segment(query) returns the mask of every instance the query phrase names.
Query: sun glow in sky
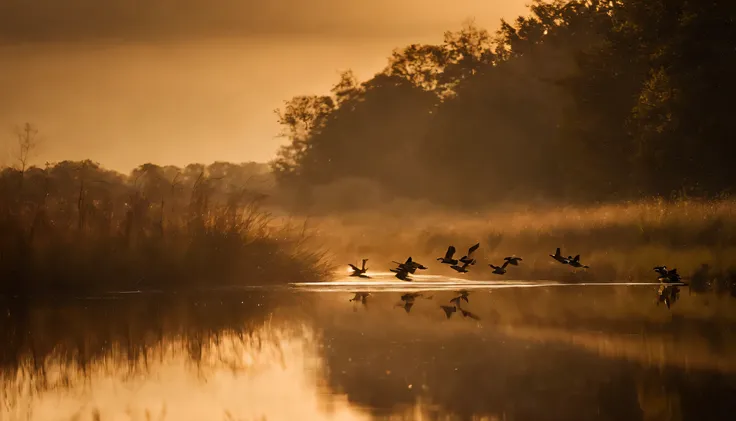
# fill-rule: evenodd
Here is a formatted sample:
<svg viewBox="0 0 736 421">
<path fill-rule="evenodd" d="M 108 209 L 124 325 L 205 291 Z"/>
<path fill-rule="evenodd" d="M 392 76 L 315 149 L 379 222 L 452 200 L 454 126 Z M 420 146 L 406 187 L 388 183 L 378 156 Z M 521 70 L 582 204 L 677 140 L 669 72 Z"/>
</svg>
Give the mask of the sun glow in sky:
<svg viewBox="0 0 736 421">
<path fill-rule="evenodd" d="M 210 3 L 202 0 L 187 0 L 177 5 L 175 14 L 170 0 L 149 1 L 143 9 L 131 9 L 128 2 L 112 0 L 103 4 L 82 0 L 61 9 L 55 1 L 43 0 L 44 5 L 11 2 L 0 6 L 0 142 L 0 164 L 10 164 L 9 150 L 14 146 L 12 126 L 28 121 L 37 125 L 44 140 L 33 162 L 91 158 L 110 168 L 127 171 L 144 162 L 183 165 L 193 162 L 270 160 L 284 140 L 275 137 L 279 130 L 273 111 L 293 95 L 326 93 L 343 69 L 352 69 L 362 81 L 382 69 L 392 49 L 416 42 L 439 42 L 444 31 L 457 29 L 470 18 L 480 26 L 495 30 L 501 17 L 509 19 L 524 13 L 526 0 L 459 0 L 452 2 L 436 0 L 381 0 L 365 2 L 279 0 L 265 5 L 256 2 L 225 0 Z"/>
</svg>

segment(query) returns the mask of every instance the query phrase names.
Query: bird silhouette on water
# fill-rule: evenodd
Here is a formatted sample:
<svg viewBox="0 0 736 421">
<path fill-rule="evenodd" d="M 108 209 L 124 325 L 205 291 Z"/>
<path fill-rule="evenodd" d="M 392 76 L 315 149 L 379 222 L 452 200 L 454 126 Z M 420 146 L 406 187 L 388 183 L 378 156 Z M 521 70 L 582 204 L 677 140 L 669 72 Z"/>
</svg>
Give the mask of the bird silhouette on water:
<svg viewBox="0 0 736 421">
<path fill-rule="evenodd" d="M 652 269 L 659 274 L 661 276 L 666 276 L 668 272 L 668 271 L 667 267 L 663 265 L 664 266 L 657 266 Z"/>
<path fill-rule="evenodd" d="M 413 274 L 418 269 L 424 270 L 428 268 L 427 267 L 418 263 L 413 261 L 411 256 L 403 263 L 392 261 L 397 264 L 397 267 L 389 269 L 390 271 L 395 273 L 395 277 L 401 280 L 408 281 L 412 280 L 409 276 L 409 274 Z"/>
<path fill-rule="evenodd" d="M 676 268 L 669 269 L 665 266 L 659 266 L 654 268 L 653 270 L 659 274 L 658 281 L 664 283 L 681 283 L 682 281 L 681 277 L 678 272 Z"/>
<path fill-rule="evenodd" d="M 444 256 L 442 257 L 437 258 L 436 260 L 443 264 L 457 265 L 458 264 L 458 260 L 457 259 L 453 259 L 454 253 L 455 255 L 456 250 L 454 246 L 450 245 Z"/>
<path fill-rule="evenodd" d="M 403 269 L 398 268 L 400 269 L 391 269 L 392 272 L 395 272 L 395 277 L 401 280 L 411 282 L 413 279 L 409 276 L 409 272 Z"/>
<path fill-rule="evenodd" d="M 509 261 L 505 261 L 502 266 L 496 266 L 492 264 L 489 264 L 490 267 L 494 269 L 492 273 L 500 275 L 502 275 L 506 273 L 506 268 L 510 262 Z"/>
<path fill-rule="evenodd" d="M 403 263 L 392 261 L 392 262 L 397 264 L 397 268 L 391 269 L 390 270 L 397 273 L 400 271 L 404 271 L 414 275 L 417 269 L 424 270 L 428 269 L 428 267 L 412 260 L 411 256 Z"/>
<path fill-rule="evenodd" d="M 362 267 L 360 268 L 352 264 L 347 264 L 352 268 L 353 272 L 353 273 L 348 276 L 354 277 L 369 278 L 371 277 L 364 274 L 367 272 L 366 263 L 369 259 L 362 259 Z"/>
<path fill-rule="evenodd" d="M 523 260 L 521 257 L 517 257 L 513 256 L 511 257 L 506 257 L 503 259 L 511 265 L 516 266 L 520 265 L 519 264 L 519 262 Z"/>
<path fill-rule="evenodd" d="M 469 262 L 464 262 L 462 266 L 454 265 L 451 266 L 451 268 L 459 273 L 467 273 L 469 272 L 468 269 L 467 269 L 470 264 Z"/>
<path fill-rule="evenodd" d="M 466 264 L 471 265 L 475 265 L 476 262 L 474 258 L 472 258 L 473 253 L 479 248 L 480 244 L 481 243 L 476 243 L 476 244 L 470 247 L 467 254 L 459 259 L 460 262 Z"/>
</svg>

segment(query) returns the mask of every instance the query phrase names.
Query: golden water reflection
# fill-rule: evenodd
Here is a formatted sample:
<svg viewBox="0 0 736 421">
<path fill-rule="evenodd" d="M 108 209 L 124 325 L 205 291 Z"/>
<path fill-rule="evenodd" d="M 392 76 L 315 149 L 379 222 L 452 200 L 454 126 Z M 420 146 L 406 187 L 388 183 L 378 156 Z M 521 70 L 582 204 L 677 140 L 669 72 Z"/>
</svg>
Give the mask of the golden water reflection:
<svg viewBox="0 0 736 421">
<path fill-rule="evenodd" d="M 39 389 L 33 384 L 32 367 L 24 367 L 15 382 L 16 395 L 12 406 L 3 408 L 2 419 L 135 420 L 165 419 L 182 420 L 230 419 L 237 420 L 281 419 L 286 420 L 362 420 L 370 418 L 360 410 L 350 406 L 344 397 L 326 392 L 319 384 L 324 362 L 320 357 L 314 332 L 306 326 L 283 328 L 268 323 L 245 337 L 230 333 L 204 346 L 201 360 L 194 364 L 185 349 L 190 345 L 182 341 L 173 341 L 153 350 L 133 367 L 127 361 L 121 364 L 120 353 L 115 353 L 82 371 L 78 367 L 52 362 L 46 367 L 49 389 Z"/>
<path fill-rule="evenodd" d="M 4 301 L 0 323 L 0 377 L 3 387 L 0 421 L 11 420 L 395 420 L 599 420 L 722 420 L 736 412 L 736 358 L 736 303 L 705 297 L 685 297 L 671 310 L 656 305 L 650 292 L 631 289 L 586 291 L 534 290 L 471 294 L 464 306 L 479 316 L 479 321 L 456 313 L 449 319 L 439 306 L 449 303 L 453 292 L 442 292 L 420 299 L 407 312 L 398 293 L 374 293 L 366 303 L 348 301 L 353 294 L 286 292 L 132 297 L 127 299 L 30 302 Z"/>
</svg>

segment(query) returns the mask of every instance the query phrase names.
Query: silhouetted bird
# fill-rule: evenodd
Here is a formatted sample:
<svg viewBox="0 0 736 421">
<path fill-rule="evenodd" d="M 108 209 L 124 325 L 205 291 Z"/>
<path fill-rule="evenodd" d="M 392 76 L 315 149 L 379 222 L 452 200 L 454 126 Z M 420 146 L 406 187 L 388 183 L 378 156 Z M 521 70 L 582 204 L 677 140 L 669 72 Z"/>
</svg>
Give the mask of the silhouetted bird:
<svg viewBox="0 0 736 421">
<path fill-rule="evenodd" d="M 561 263 L 563 264 L 567 264 L 569 263 L 569 259 L 562 256 L 560 248 L 557 248 L 555 254 L 553 255 L 550 254 L 549 256 Z"/>
<path fill-rule="evenodd" d="M 402 270 L 408 272 L 412 274 L 418 269 L 425 270 L 429 268 L 417 262 L 414 262 L 410 256 L 405 263 L 396 262 L 395 260 L 391 262 L 398 264 L 397 270 L 391 269 L 391 271 L 395 272 L 398 270 Z"/>
<path fill-rule="evenodd" d="M 468 265 L 473 265 L 477 262 L 472 258 L 472 254 L 479 248 L 480 244 L 478 243 L 469 248 L 468 251 L 467 255 L 464 256 L 459 259 L 460 262 L 470 264 Z"/>
<path fill-rule="evenodd" d="M 456 251 L 455 247 L 451 245 L 452 246 L 449 246 L 447 251 L 444 257 L 440 257 L 436 259 L 441 263 L 453 265 L 457 265 L 458 261 L 457 259 L 453 259 L 453 256 Z"/>
<path fill-rule="evenodd" d="M 681 277 L 678 272 L 676 268 L 674 268 L 670 270 L 666 270 L 666 273 L 658 278 L 659 281 L 665 283 L 680 283 L 681 281 Z"/>
<path fill-rule="evenodd" d="M 659 274 L 661 276 L 666 276 L 668 272 L 668 270 L 666 266 L 658 266 L 653 268 L 653 270 Z"/>
<path fill-rule="evenodd" d="M 519 262 L 523 260 L 521 257 L 505 257 L 504 260 L 508 262 L 508 263 L 512 265 L 517 266 L 519 265 Z"/>
<path fill-rule="evenodd" d="M 409 272 L 404 270 L 395 270 L 393 269 L 390 271 L 395 272 L 395 277 L 401 280 L 406 281 L 412 281 L 412 279 L 409 275 Z"/>
<path fill-rule="evenodd" d="M 460 273 L 465 273 L 469 272 L 467 269 L 467 268 L 470 263 L 468 262 L 464 262 L 462 266 L 454 265 L 450 266 L 450 268 Z"/>
<path fill-rule="evenodd" d="M 492 273 L 500 275 L 502 275 L 506 273 L 506 268 L 509 263 L 509 261 L 505 261 L 502 266 L 495 266 L 491 264 L 489 264 L 490 267 L 494 269 Z"/>
<path fill-rule="evenodd" d="M 589 266 L 581 264 L 580 261 L 580 255 L 576 255 L 576 256 L 568 261 L 568 264 L 574 267 L 578 268 L 582 268 L 586 269 L 590 267 Z"/>
<path fill-rule="evenodd" d="M 371 278 L 368 276 L 364 274 L 367 272 L 367 268 L 365 266 L 368 259 L 363 259 L 362 262 L 362 266 L 363 267 L 359 268 L 352 264 L 347 264 L 352 268 L 353 272 L 350 276 L 355 276 L 363 278 Z"/>
</svg>

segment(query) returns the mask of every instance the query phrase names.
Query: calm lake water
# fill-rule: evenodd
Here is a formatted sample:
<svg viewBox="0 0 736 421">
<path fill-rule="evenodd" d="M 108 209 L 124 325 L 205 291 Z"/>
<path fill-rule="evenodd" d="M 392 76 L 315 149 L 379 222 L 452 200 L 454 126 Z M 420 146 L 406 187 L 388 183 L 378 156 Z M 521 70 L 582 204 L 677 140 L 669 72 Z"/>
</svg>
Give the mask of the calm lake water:
<svg viewBox="0 0 736 421">
<path fill-rule="evenodd" d="M 467 301 L 451 302 L 458 294 L 450 290 L 426 291 L 412 300 L 401 291 L 375 291 L 363 301 L 348 290 L 273 289 L 165 294 L 126 294 L 68 299 L 0 300 L 0 373 L 3 389 L 0 420 L 399 420 L 735 420 L 736 411 L 736 301 L 724 297 L 691 295 L 685 288 L 671 309 L 657 302 L 656 286 L 567 287 L 472 289 Z"/>
</svg>

